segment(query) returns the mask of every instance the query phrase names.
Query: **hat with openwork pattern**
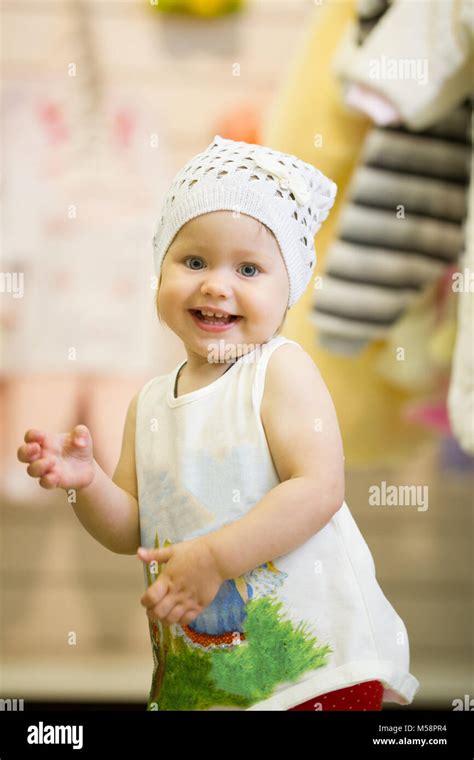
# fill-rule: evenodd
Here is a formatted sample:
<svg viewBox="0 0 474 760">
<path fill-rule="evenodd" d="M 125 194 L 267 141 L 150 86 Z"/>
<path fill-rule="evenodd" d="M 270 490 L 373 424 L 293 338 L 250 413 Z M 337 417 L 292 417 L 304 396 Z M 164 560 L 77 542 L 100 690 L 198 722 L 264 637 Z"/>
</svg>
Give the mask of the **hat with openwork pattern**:
<svg viewBox="0 0 474 760">
<path fill-rule="evenodd" d="M 155 272 L 159 278 L 164 257 L 179 229 L 188 221 L 200 215 L 219 210 L 227 210 L 248 215 L 260 221 L 271 229 L 279 245 L 288 274 L 289 286 L 288 308 L 292 306 L 304 292 L 312 276 L 316 258 L 314 238 L 334 203 L 338 186 L 315 167 L 294 156 L 262 146 L 223 138 L 217 134 L 207 148 L 187 162 L 175 177 L 165 197 L 153 242 Z"/>
</svg>

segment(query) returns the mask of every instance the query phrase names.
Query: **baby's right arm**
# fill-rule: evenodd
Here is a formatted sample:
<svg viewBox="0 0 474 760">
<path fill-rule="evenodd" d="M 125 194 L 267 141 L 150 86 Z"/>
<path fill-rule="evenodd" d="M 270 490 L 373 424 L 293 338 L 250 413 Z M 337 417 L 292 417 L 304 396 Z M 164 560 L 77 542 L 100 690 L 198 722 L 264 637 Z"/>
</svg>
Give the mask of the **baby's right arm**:
<svg viewBox="0 0 474 760">
<path fill-rule="evenodd" d="M 111 551 L 122 554 L 135 554 L 140 544 L 138 501 L 134 454 L 137 393 L 130 403 L 127 413 L 119 462 L 111 480 L 94 459 L 90 432 L 85 425 L 78 425 L 69 433 L 50 434 L 34 429 L 27 430 L 24 438 L 25 442 L 18 450 L 18 460 L 29 463 L 27 471 L 30 476 L 39 478 L 40 486 L 49 489 L 58 487 L 68 491 L 75 490 L 75 500 L 70 502 L 80 522 L 94 538 Z"/>
</svg>

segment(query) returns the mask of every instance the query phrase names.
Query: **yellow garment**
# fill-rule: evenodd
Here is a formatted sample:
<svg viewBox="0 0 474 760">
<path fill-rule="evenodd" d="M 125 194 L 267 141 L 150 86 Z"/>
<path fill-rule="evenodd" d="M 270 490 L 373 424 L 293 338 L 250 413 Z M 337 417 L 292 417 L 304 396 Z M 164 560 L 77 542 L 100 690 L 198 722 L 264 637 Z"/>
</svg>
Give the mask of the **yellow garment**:
<svg viewBox="0 0 474 760">
<path fill-rule="evenodd" d="M 336 232 L 339 213 L 343 206 L 352 173 L 357 165 L 364 137 L 371 123 L 368 118 L 348 108 L 344 103 L 340 87 L 332 72 L 332 60 L 347 26 L 355 17 L 354 5 L 331 0 L 315 7 L 307 35 L 301 40 L 300 53 L 289 70 L 278 95 L 266 116 L 262 131 L 262 143 L 297 156 L 315 165 L 325 174 L 335 181 L 339 189 L 335 206 L 316 238 L 317 265 L 314 278 L 320 277 L 324 269 L 325 253 Z M 344 444 L 346 465 L 352 468 L 404 464 L 422 443 L 433 439 L 433 432 L 401 420 L 401 408 L 414 397 L 411 392 L 392 386 L 378 374 L 375 367 L 378 355 L 384 346 L 384 341 L 374 341 L 355 358 L 334 355 L 316 344 L 317 334 L 309 319 L 314 295 L 309 285 L 305 294 L 288 313 L 284 335 L 299 342 L 313 358 L 326 382 L 335 404 Z"/>
<path fill-rule="evenodd" d="M 454 350 L 457 328 L 456 310 L 457 300 L 453 291 L 448 292 L 441 317 L 439 313 L 438 300 L 438 282 L 435 282 L 421 292 L 394 326 L 387 337 L 386 344 L 377 358 L 376 365 L 378 372 L 388 381 L 412 391 L 418 391 L 423 395 L 436 392 L 441 377 L 449 374 Z"/>
<path fill-rule="evenodd" d="M 451 380 L 448 396 L 448 407 L 450 422 L 456 438 L 464 452 L 470 456 L 474 456 L 474 360 L 473 337 L 474 311 L 474 291 L 465 279 L 462 289 L 457 289 L 458 303 L 458 330 L 454 351 Z M 466 247 L 460 262 L 459 268 L 464 277 L 471 278 L 474 270 L 474 154 L 471 154 L 471 176 L 468 199 L 468 210 L 466 224 Z M 471 122 L 471 133 L 474 138 L 474 113 Z"/>
</svg>

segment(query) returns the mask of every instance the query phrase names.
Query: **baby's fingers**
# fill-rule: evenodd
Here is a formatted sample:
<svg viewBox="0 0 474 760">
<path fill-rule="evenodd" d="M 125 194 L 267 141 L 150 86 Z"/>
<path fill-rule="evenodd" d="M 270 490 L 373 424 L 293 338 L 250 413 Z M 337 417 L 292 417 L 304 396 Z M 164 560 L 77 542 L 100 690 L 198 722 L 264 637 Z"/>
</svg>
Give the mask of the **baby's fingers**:
<svg viewBox="0 0 474 760">
<path fill-rule="evenodd" d="M 43 446 L 46 442 L 47 436 L 46 432 L 38 429 L 28 429 L 25 434 L 24 439 L 25 442 L 28 443 L 36 442 Z"/>
<path fill-rule="evenodd" d="M 142 597 L 140 601 L 143 607 L 151 608 L 158 604 L 170 591 L 169 581 L 165 576 L 161 576 L 158 580 L 153 583 L 147 590 Z"/>
<path fill-rule="evenodd" d="M 190 610 L 182 616 L 180 620 L 176 621 L 178 622 L 182 625 L 188 625 L 199 616 L 200 613 L 198 609 L 193 609 L 191 610 Z"/>
<path fill-rule="evenodd" d="M 160 621 L 169 625 L 177 623 L 186 624 L 195 619 L 200 614 L 193 604 L 187 600 L 182 600 L 178 599 L 169 593 L 162 602 L 147 610 L 148 619 L 152 622 Z"/>
<path fill-rule="evenodd" d="M 49 456 L 42 458 L 35 461 L 28 466 L 27 471 L 28 474 L 33 477 L 42 477 L 48 474 L 57 462 L 57 458 L 54 456 Z"/>
<path fill-rule="evenodd" d="M 158 619 L 164 622 L 169 622 L 167 618 L 176 605 L 176 600 L 173 594 L 168 594 L 161 602 L 151 607 L 147 608 L 147 617 L 152 621 Z M 180 617 L 183 613 L 185 609 L 181 609 Z"/>
<path fill-rule="evenodd" d="M 30 443 L 22 444 L 17 451 L 17 456 L 20 462 L 26 463 L 33 462 L 41 456 L 41 445 L 37 442 Z"/>
<path fill-rule="evenodd" d="M 173 624 L 178 622 L 182 617 L 185 611 L 185 607 L 181 604 L 178 604 L 172 608 L 172 609 L 167 615 L 165 622 L 169 624 Z"/>
<path fill-rule="evenodd" d="M 160 617 L 161 621 L 170 625 L 177 623 L 181 625 L 187 625 L 195 619 L 200 614 L 198 609 L 192 608 L 191 610 L 187 604 L 181 603 L 183 604 L 177 604 L 167 613 L 165 617 Z"/>
<path fill-rule="evenodd" d="M 48 473 L 39 480 L 39 485 L 48 490 L 56 488 L 58 485 L 58 475 L 53 472 Z"/>
</svg>

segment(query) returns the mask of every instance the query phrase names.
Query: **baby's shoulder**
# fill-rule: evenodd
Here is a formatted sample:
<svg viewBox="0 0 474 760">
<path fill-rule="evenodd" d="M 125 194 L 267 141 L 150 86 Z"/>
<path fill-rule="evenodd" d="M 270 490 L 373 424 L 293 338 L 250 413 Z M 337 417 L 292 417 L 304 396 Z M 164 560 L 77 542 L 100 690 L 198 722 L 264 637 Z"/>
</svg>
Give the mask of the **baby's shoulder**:
<svg viewBox="0 0 474 760">
<path fill-rule="evenodd" d="M 300 344 L 293 342 L 285 342 L 276 347 L 269 357 L 266 369 L 262 398 L 261 412 L 263 416 L 274 413 L 276 408 L 288 410 L 289 413 L 297 414 L 297 410 L 304 415 L 304 409 L 315 409 L 333 406 L 331 395 L 322 375 L 312 357 Z"/>
<path fill-rule="evenodd" d="M 306 384 L 314 382 L 315 378 L 321 378 L 318 368 L 309 353 L 298 343 L 292 341 L 282 343 L 274 348 L 268 359 L 265 375 L 265 390 L 273 388 L 282 392 L 287 391 L 294 394 Z"/>
<path fill-rule="evenodd" d="M 169 373 L 157 375 L 150 378 L 141 386 L 136 395 L 135 400 L 136 405 L 140 406 L 148 398 L 154 398 L 159 393 L 163 391 L 167 386 L 171 375 L 175 370 Z"/>
<path fill-rule="evenodd" d="M 272 353 L 267 372 L 261 410 L 261 417 L 269 448 L 281 481 L 300 476 L 305 476 L 315 481 L 328 483 L 327 493 L 334 492 L 339 499 L 343 457 L 342 442 L 335 408 L 327 387 L 312 357 L 299 345 L 285 343 Z M 324 431 L 324 435 L 314 435 L 320 431 Z"/>
</svg>

